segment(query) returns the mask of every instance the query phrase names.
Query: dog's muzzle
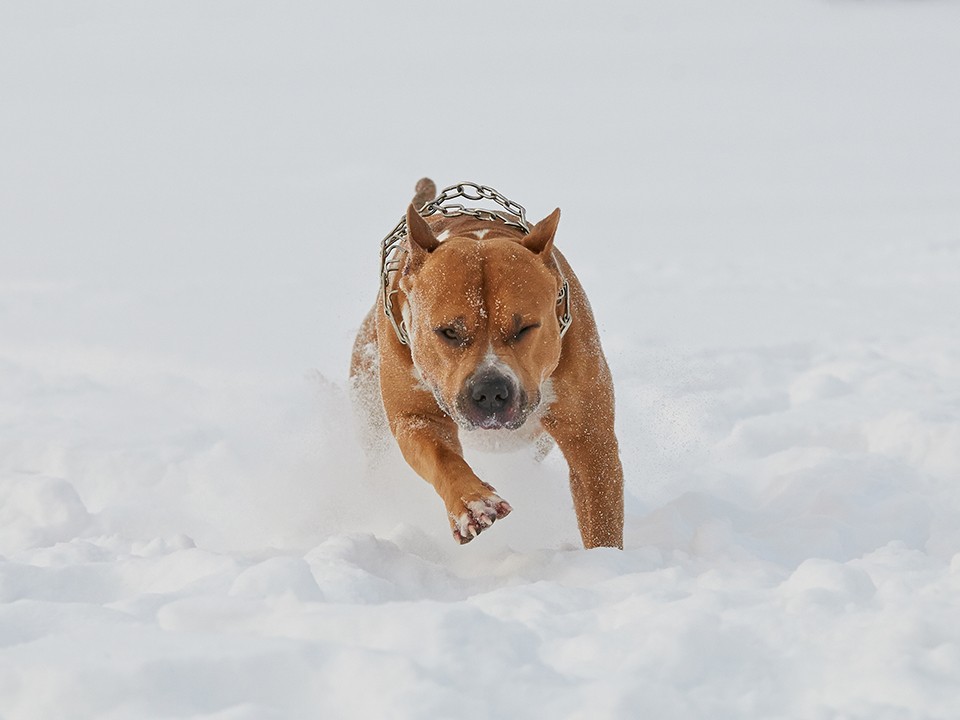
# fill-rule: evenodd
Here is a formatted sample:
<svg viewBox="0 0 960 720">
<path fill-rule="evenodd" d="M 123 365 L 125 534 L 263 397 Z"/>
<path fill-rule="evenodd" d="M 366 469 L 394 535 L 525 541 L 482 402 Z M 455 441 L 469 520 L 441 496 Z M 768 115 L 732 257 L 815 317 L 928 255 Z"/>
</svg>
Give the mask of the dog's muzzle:
<svg viewBox="0 0 960 720">
<path fill-rule="evenodd" d="M 457 408 L 461 416 L 472 429 L 515 429 L 520 427 L 526 419 L 526 393 L 518 387 L 514 379 L 502 373 L 492 370 L 488 370 L 470 378 L 465 385 L 458 399 Z"/>
</svg>

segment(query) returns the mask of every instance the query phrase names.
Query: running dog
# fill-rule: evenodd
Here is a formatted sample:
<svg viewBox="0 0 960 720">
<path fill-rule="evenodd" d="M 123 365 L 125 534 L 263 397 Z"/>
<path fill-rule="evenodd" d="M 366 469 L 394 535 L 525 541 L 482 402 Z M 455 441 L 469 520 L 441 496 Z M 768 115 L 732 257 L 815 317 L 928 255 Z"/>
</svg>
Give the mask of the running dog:
<svg viewBox="0 0 960 720">
<path fill-rule="evenodd" d="M 445 506 L 455 541 L 467 543 L 512 511 L 491 485 L 478 477 L 463 458 L 461 439 L 525 440 L 547 448 L 555 441 L 568 464 L 571 490 L 584 547 L 623 547 L 623 476 L 614 426 L 614 389 L 588 299 L 569 264 L 553 243 L 560 215 L 559 208 L 532 227 L 526 224 L 522 208 L 488 187 L 465 183 L 446 189 L 436 201 L 436 185 L 425 177 L 397 230 L 383 242 L 380 295 L 356 336 L 350 378 L 357 397 L 373 398 L 365 411 L 383 415 L 407 463 L 434 487 Z M 495 200 L 505 211 L 483 211 L 444 203 L 450 196 Z"/>
</svg>

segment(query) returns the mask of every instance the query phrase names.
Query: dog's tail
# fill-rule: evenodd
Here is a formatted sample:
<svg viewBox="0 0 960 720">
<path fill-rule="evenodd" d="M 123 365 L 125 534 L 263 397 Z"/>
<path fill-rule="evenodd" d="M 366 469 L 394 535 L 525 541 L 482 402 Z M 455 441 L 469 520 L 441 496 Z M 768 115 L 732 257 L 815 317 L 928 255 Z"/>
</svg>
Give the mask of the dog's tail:
<svg viewBox="0 0 960 720">
<path fill-rule="evenodd" d="M 417 183 L 415 189 L 415 195 L 412 201 L 413 206 L 417 209 L 436 198 L 436 184 L 429 178 L 423 177 Z"/>
</svg>

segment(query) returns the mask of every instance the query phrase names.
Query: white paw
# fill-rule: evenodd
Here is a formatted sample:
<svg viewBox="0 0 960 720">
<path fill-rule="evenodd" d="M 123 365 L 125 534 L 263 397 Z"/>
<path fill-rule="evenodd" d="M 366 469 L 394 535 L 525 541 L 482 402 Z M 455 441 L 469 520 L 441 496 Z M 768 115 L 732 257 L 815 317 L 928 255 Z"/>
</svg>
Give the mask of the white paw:
<svg viewBox="0 0 960 720">
<path fill-rule="evenodd" d="M 451 513 L 450 518 L 454 537 L 461 545 L 469 542 L 483 531 L 493 525 L 495 521 L 504 517 L 512 511 L 512 507 L 504 500 L 495 494 L 489 494 L 480 498 L 463 502 L 463 511 L 457 514 Z"/>
</svg>

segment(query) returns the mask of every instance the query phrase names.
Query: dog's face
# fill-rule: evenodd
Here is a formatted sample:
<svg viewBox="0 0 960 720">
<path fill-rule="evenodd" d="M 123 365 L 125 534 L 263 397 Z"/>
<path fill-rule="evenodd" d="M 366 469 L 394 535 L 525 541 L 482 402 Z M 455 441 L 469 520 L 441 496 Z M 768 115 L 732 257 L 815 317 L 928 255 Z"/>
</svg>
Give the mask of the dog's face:
<svg viewBox="0 0 960 720">
<path fill-rule="evenodd" d="M 460 426 L 469 429 L 518 429 L 544 399 L 544 384 L 559 363 L 561 342 L 556 303 L 560 280 L 553 269 L 552 243 L 560 211 L 556 211 L 519 242 L 503 237 L 453 237 L 440 244 L 424 220 L 415 212 L 407 211 L 409 258 L 400 286 L 406 297 L 403 313 L 410 338 L 410 347 L 416 370 L 439 404 Z"/>
</svg>

